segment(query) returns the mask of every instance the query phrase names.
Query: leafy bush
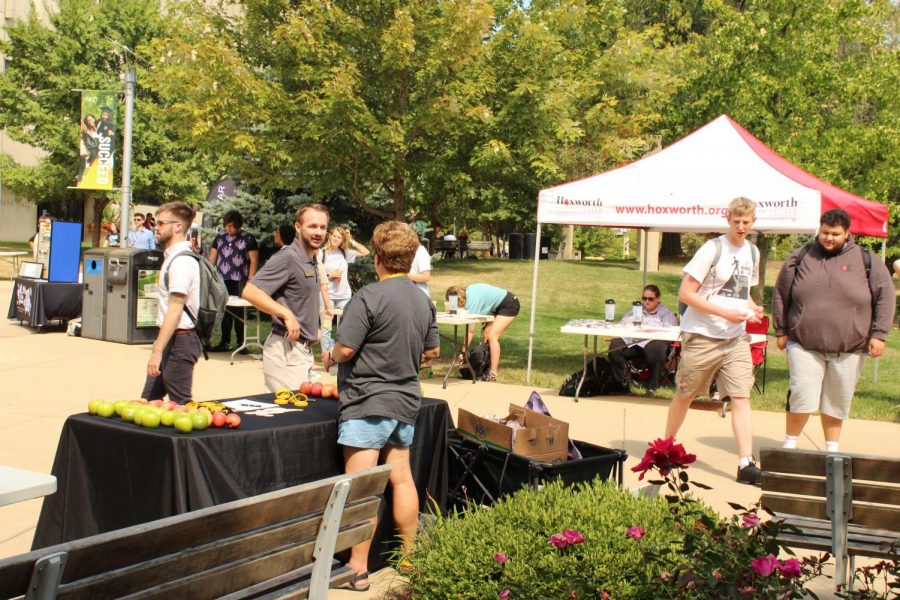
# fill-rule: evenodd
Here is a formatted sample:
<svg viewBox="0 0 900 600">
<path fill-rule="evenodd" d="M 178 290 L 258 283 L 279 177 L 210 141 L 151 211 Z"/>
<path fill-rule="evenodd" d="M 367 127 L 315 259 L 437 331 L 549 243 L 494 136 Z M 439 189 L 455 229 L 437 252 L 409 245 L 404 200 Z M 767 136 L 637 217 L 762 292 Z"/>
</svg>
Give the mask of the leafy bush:
<svg viewBox="0 0 900 600">
<path fill-rule="evenodd" d="M 356 260 L 348 265 L 348 282 L 351 288 L 354 293 L 366 285 L 377 280 L 377 274 L 375 270 L 373 257 L 371 254 L 364 257 L 357 257 Z"/>
<path fill-rule="evenodd" d="M 596 480 L 573 488 L 557 483 L 549 484 L 536 493 L 528 488 L 502 500 L 489 510 L 473 509 L 438 520 L 418 540 L 412 553 L 406 557 L 410 587 L 404 592 L 415 598 L 568 598 L 599 597 L 605 590 L 619 599 L 651 597 L 652 582 L 658 576 L 660 565 L 646 562 L 640 550 L 625 533 L 637 522 L 647 529 L 646 539 L 658 548 L 670 548 L 679 536 L 666 503 L 661 500 L 635 497 L 609 483 Z M 664 564 L 674 568 L 676 553 L 662 550 L 660 557 Z"/>
</svg>

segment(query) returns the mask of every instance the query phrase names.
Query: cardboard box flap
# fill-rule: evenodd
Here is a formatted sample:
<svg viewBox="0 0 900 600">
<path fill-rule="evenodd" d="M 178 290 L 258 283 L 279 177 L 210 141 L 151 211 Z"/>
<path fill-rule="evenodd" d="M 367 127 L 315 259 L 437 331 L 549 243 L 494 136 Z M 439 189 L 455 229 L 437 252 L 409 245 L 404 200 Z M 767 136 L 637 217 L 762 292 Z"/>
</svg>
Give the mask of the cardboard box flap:
<svg viewBox="0 0 900 600">
<path fill-rule="evenodd" d="M 567 455 L 568 439 L 568 423 L 541 414 L 511 403 L 507 419 L 523 425 L 520 427 L 513 427 L 478 416 L 459 408 L 457 424 L 458 428 L 469 437 L 476 439 L 488 445 L 507 450 L 519 455 L 529 457 L 559 457 Z"/>
</svg>

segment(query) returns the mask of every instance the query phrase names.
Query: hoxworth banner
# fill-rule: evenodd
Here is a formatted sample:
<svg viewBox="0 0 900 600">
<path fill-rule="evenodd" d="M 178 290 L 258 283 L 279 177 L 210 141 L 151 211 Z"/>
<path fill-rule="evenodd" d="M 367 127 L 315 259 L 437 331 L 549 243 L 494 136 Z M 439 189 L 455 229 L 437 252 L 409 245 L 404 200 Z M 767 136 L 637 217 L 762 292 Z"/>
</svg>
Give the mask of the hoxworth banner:
<svg viewBox="0 0 900 600">
<path fill-rule="evenodd" d="M 82 94 L 79 145 L 79 168 L 75 180 L 77 189 L 111 190 L 113 186 L 114 158 L 115 149 L 118 91 L 109 91 L 84 90 Z"/>
</svg>

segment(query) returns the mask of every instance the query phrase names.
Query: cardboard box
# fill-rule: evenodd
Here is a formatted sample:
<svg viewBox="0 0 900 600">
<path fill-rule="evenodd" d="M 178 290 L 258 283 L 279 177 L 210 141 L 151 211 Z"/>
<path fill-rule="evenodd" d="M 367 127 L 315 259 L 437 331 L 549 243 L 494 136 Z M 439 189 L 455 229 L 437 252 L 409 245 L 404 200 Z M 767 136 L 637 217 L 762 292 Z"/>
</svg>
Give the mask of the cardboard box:
<svg viewBox="0 0 900 600">
<path fill-rule="evenodd" d="M 460 408 L 458 413 L 457 426 L 461 433 L 470 438 L 496 448 L 509 451 L 515 454 L 544 462 L 565 461 L 568 453 L 568 423 L 541 414 L 511 403 L 507 420 L 515 420 L 525 427 L 516 428 L 481 417 Z"/>
</svg>

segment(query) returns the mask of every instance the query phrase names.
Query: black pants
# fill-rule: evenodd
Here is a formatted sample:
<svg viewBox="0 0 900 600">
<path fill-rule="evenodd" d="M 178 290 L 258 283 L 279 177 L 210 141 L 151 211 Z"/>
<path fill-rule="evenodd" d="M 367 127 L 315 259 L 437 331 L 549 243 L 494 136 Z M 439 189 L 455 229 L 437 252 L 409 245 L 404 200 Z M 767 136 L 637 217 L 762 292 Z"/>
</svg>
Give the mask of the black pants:
<svg viewBox="0 0 900 600">
<path fill-rule="evenodd" d="M 162 399 L 167 393 L 169 400 L 182 403 L 192 400 L 192 391 L 193 369 L 202 352 L 201 342 L 197 334 L 193 332 L 181 334 L 175 334 L 163 351 L 161 359 L 160 370 L 161 374 L 157 377 L 147 375 L 141 397 L 149 400 Z"/>
<path fill-rule="evenodd" d="M 647 382 L 648 389 L 658 388 L 660 375 L 665 367 L 669 342 L 661 340 L 651 340 L 643 348 L 636 345 L 628 347 L 621 338 L 615 338 L 610 342 L 608 358 L 615 377 L 624 384 L 625 378 L 626 360 L 631 360 L 637 358 L 644 358 L 648 366 L 650 376 Z"/>
<path fill-rule="evenodd" d="M 241 313 L 235 313 L 230 309 L 226 309 L 223 316 L 221 324 L 221 339 L 220 343 L 225 346 L 230 345 L 232 327 L 235 332 L 238 346 L 242 345 L 244 340 L 244 324 L 238 316 Z M 240 297 L 244 286 L 246 282 L 234 280 L 226 280 L 225 282 L 229 295 Z M 237 310 L 243 310 L 239 308 Z"/>
</svg>

